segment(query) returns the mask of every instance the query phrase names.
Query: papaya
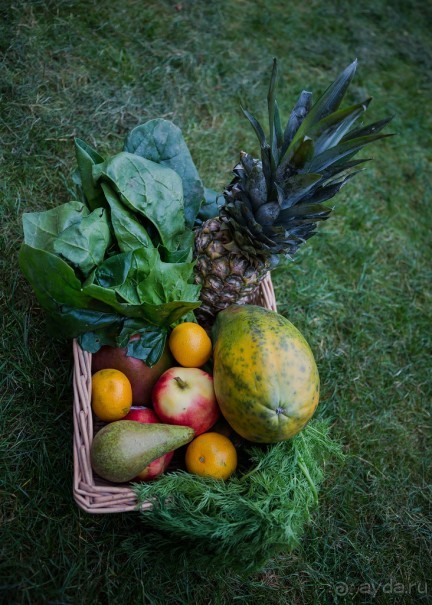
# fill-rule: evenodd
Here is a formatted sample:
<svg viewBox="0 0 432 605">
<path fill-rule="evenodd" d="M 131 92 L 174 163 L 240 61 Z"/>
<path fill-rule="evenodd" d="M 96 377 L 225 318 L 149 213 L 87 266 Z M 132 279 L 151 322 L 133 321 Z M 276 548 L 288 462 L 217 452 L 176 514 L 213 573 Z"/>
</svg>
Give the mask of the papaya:
<svg viewBox="0 0 432 605">
<path fill-rule="evenodd" d="M 314 413 L 318 404 L 320 384 L 318 369 L 311 349 L 300 331 L 288 320 L 279 314 L 255 305 L 232 305 L 218 313 L 212 332 L 214 364 L 213 374 L 215 394 L 223 416 L 234 430 L 245 439 L 257 443 L 273 443 L 291 438 L 303 428 Z"/>
</svg>

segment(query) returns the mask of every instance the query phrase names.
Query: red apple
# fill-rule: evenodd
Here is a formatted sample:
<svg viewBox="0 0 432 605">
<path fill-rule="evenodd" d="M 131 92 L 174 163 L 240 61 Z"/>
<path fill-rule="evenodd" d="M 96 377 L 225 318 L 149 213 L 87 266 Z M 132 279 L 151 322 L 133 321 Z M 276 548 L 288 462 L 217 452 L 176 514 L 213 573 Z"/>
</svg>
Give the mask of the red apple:
<svg viewBox="0 0 432 605">
<path fill-rule="evenodd" d="M 133 481 L 149 481 L 155 478 L 161 474 L 166 470 L 170 463 L 174 454 L 174 450 L 154 460 L 145 467 L 137 476 Z M 149 423 L 160 423 L 161 421 L 153 410 L 145 407 L 133 406 L 129 412 L 122 420 L 133 420 L 144 424 Z"/>
<path fill-rule="evenodd" d="M 149 408 L 140 406 L 133 406 L 128 413 L 122 420 L 132 420 L 140 422 L 144 424 L 149 423 L 160 423 L 161 421 L 153 410 Z"/>
<path fill-rule="evenodd" d="M 163 372 L 175 363 L 174 362 L 167 346 L 158 362 L 151 368 L 142 360 L 127 355 L 127 349 L 108 346 L 104 345 L 101 349 L 92 356 L 92 374 L 101 369 L 113 368 L 122 371 L 128 378 L 131 383 L 133 399 L 132 405 L 151 405 L 151 392 L 154 385 Z M 131 337 L 132 340 L 139 338 L 139 334 Z"/>
<path fill-rule="evenodd" d="M 156 478 L 160 475 L 165 472 L 169 465 L 174 454 L 174 450 L 154 460 L 143 469 L 137 476 L 134 480 L 138 482 L 139 481 L 149 481 Z"/>
<path fill-rule="evenodd" d="M 152 398 L 154 409 L 162 422 L 179 425 L 188 426 L 194 429 L 196 435 L 203 433 L 212 427 L 220 416 L 220 410 L 215 397 L 212 376 L 199 368 L 174 367 L 164 372 L 155 385 L 152 392 Z"/>
</svg>

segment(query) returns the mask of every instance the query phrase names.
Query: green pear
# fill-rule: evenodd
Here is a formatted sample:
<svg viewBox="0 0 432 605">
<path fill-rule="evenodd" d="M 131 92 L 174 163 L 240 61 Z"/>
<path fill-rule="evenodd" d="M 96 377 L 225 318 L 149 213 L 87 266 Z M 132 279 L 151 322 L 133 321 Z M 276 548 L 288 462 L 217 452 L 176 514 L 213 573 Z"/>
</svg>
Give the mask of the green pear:
<svg viewBox="0 0 432 605">
<path fill-rule="evenodd" d="M 103 478 L 112 482 L 121 483 L 129 481 L 136 477 L 150 462 L 163 455 L 190 442 L 194 437 L 194 430 L 189 427 L 163 424 L 143 424 L 138 422 L 126 420 L 120 420 L 106 425 L 95 436 L 92 443 L 90 453 L 92 466 L 95 472 Z"/>
</svg>

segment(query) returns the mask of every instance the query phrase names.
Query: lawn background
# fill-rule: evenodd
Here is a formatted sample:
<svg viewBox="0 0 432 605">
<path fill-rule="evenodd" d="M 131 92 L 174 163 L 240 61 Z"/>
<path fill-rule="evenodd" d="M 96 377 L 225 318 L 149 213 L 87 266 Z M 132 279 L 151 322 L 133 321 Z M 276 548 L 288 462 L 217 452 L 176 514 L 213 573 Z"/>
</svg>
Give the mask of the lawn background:
<svg viewBox="0 0 432 605">
<path fill-rule="evenodd" d="M 369 603 L 419 603 L 431 600 L 431 356 L 431 147 L 432 5 L 426 0 L 351 2 L 223 0 L 219 2 L 106 0 L 17 1 L 0 6 L 0 167 L 1 308 L 0 447 L 0 602 L 23 603 L 269 604 L 354 602 Z M 336 197 L 334 216 L 297 255 L 294 262 L 275 271 L 274 280 L 279 310 L 305 334 L 315 353 L 323 383 L 319 415 L 332 421 L 334 438 L 342 443 L 348 461 L 329 465 L 318 511 L 299 548 L 270 561 L 261 572 L 247 578 L 213 570 L 157 568 L 150 561 L 134 561 L 125 549 L 146 539 L 136 514 L 93 517 L 80 511 L 72 499 L 72 404 L 70 343 L 52 341 L 46 337 L 46 321 L 17 267 L 17 254 L 22 237 L 22 212 L 47 209 L 71 199 L 71 172 L 74 166 L 73 136 L 81 137 L 104 153 L 120 151 L 126 133 L 137 124 L 161 115 L 181 127 L 206 186 L 222 190 L 242 148 L 258 153 L 254 135 L 239 109 L 241 102 L 262 118 L 272 56 L 279 58 L 280 72 L 278 100 L 285 120 L 303 87 L 318 93 L 356 56 L 360 64 L 347 101 L 375 97 L 368 111 L 369 122 L 393 114 L 393 137 L 362 153 L 375 159 Z"/>
</svg>

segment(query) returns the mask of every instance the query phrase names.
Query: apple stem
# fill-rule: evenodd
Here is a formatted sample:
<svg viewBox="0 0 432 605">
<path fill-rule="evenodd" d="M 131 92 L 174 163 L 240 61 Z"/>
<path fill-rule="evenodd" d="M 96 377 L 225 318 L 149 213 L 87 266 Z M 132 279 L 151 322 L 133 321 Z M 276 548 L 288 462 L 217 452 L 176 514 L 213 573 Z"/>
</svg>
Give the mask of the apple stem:
<svg viewBox="0 0 432 605">
<path fill-rule="evenodd" d="M 179 388 L 183 390 L 183 389 L 187 388 L 188 384 L 188 383 L 179 377 L 177 376 L 178 377 L 174 377 L 174 381 L 175 379 L 177 383 L 179 387 Z"/>
</svg>

